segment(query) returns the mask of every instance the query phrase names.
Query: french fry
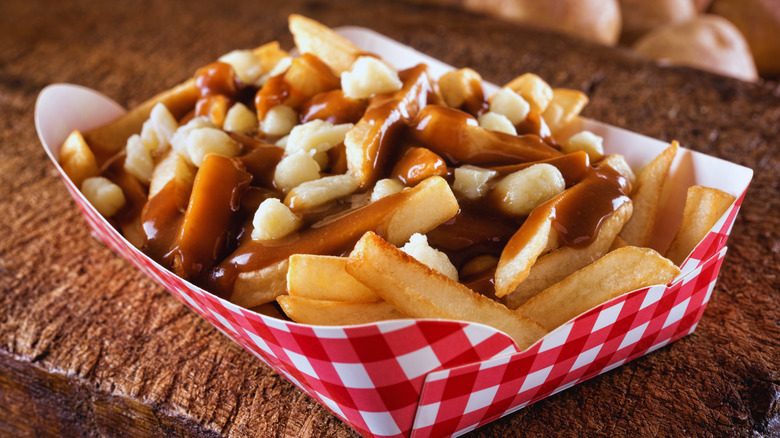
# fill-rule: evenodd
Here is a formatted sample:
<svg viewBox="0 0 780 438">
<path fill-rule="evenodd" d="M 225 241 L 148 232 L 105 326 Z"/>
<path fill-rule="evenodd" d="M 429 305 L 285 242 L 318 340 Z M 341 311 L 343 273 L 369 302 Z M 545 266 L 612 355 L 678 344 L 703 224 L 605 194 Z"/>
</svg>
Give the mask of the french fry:
<svg viewBox="0 0 780 438">
<path fill-rule="evenodd" d="M 278 297 L 287 293 L 287 285 L 286 276 L 288 269 L 288 259 L 285 259 L 261 269 L 253 271 L 240 273 L 236 279 L 232 293 L 229 297 L 230 301 L 238 305 L 249 308 L 274 301 Z"/>
<path fill-rule="evenodd" d="M 578 115 L 589 101 L 588 96 L 578 90 L 562 89 L 555 89 L 551 100 L 542 115 L 553 135 L 555 135 L 561 131 Z"/>
<path fill-rule="evenodd" d="M 679 268 L 652 249 L 628 246 L 618 249 L 609 253 L 595 262 L 569 276 L 562 281 L 544 290 L 516 310 L 520 313 L 537 321 L 550 332 L 567 321 L 580 314 L 603 303 L 630 291 L 653 285 L 670 283 L 680 272 Z"/>
<path fill-rule="evenodd" d="M 535 264 L 531 267 L 528 277 L 522 281 L 514 291 L 505 297 L 505 304 L 511 309 L 516 309 L 528 300 L 542 291 L 595 261 L 607 253 L 620 230 L 632 215 L 632 203 L 626 203 L 621 206 L 601 224 L 597 236 L 591 244 L 583 248 L 569 247 L 561 247 L 538 258 Z"/>
<path fill-rule="evenodd" d="M 321 59 L 338 75 L 350 68 L 352 64 L 363 52 L 348 40 L 327 27 L 315 21 L 297 14 L 291 14 L 289 18 L 289 28 L 294 38 L 296 46 L 301 53 L 310 53 L 315 54 Z"/>
<path fill-rule="evenodd" d="M 277 41 L 272 41 L 256 48 L 252 50 L 253 54 L 259 58 L 262 67 L 262 71 L 266 72 L 270 72 L 281 60 L 290 56 L 287 52 L 281 49 Z"/>
<path fill-rule="evenodd" d="M 276 299 L 285 314 L 295 322 L 316 325 L 354 325 L 386 320 L 407 318 L 406 316 L 396 310 L 388 303 L 383 301 L 371 302 L 349 302 L 318 300 L 298 296 L 282 295 Z"/>
<path fill-rule="evenodd" d="M 114 121 L 84 133 L 84 137 L 95 153 L 98 163 L 102 163 L 124 147 L 129 136 L 140 131 L 142 126 L 149 117 L 151 111 L 157 103 L 163 103 L 175 118 L 179 120 L 188 112 L 193 109 L 199 97 L 199 91 L 196 86 L 194 77 L 167 90 L 158 94 L 132 109 Z M 289 55 L 280 49 L 277 41 L 262 45 L 252 51 L 260 59 L 264 70 L 269 70 L 281 59 Z"/>
<path fill-rule="evenodd" d="M 369 105 L 367 111 L 357 124 L 347 134 L 344 142 L 348 167 L 359 180 L 361 189 L 366 189 L 372 186 L 380 177 L 380 171 L 386 163 L 392 142 L 404 119 L 412 119 L 427 103 L 427 97 L 432 86 L 426 66 L 422 65 L 406 71 L 406 75 L 401 78 L 403 82 L 402 89 L 394 93 L 390 102 L 386 97 Z"/>
<path fill-rule="evenodd" d="M 151 178 L 149 188 L 149 198 L 153 197 L 158 193 L 172 180 L 174 180 L 183 187 L 191 187 L 194 181 L 196 169 L 188 163 L 181 155 L 170 149 L 159 163 L 156 165 Z"/>
<path fill-rule="evenodd" d="M 491 326 L 508 334 L 518 345 L 521 349 L 525 349 L 547 333 L 537 323 L 514 312 L 502 305 L 472 291 L 463 285 L 431 269 L 400 250 L 374 233 L 368 232 L 358 242 L 349 257 L 346 268 L 347 272 L 372 289 L 386 301 L 402 313 L 415 318 L 435 318 L 456 319 L 480 323 Z"/>
<path fill-rule="evenodd" d="M 688 188 L 682 222 L 669 248 L 666 253 L 666 257 L 673 261 L 676 265 L 681 266 L 687 257 L 704 237 L 710 229 L 726 211 L 735 199 L 732 195 L 716 189 L 698 186 Z"/>
<path fill-rule="evenodd" d="M 227 294 L 233 289 L 233 281 L 241 282 L 241 275 L 235 281 L 233 275 L 225 275 L 225 272 L 238 272 L 238 263 L 242 265 L 241 270 L 248 272 L 261 270 L 294 254 L 332 254 L 349 250 L 365 231 L 375 230 L 385 236 L 393 244 L 402 245 L 415 233 L 423 234 L 455 216 L 459 207 L 455 197 L 446 181 L 440 177 L 431 177 L 416 186 L 385 197 L 354 211 L 334 219 L 327 223 L 269 243 L 248 240 L 243 243 L 215 269 L 215 276 L 211 285 L 218 293 Z M 262 287 L 262 285 L 253 285 L 251 275 L 243 287 L 246 292 Z"/>
<path fill-rule="evenodd" d="M 275 106 L 281 104 L 294 108 L 318 93 L 335 89 L 339 87 L 339 78 L 335 76 L 326 63 L 313 54 L 307 53 L 294 59 L 284 74 L 270 79 L 259 92 L 256 98 L 258 120 L 263 120 L 269 111 Z M 279 101 L 279 85 L 277 81 L 284 84 L 285 94 L 283 100 Z"/>
<path fill-rule="evenodd" d="M 84 180 L 88 178 L 98 176 L 100 173 L 94 154 L 78 130 L 74 130 L 67 138 L 60 149 L 60 163 L 63 169 L 76 187 L 80 189 Z"/>
<path fill-rule="evenodd" d="M 438 105 L 428 105 L 421 110 L 413 122 L 412 139 L 420 143 L 451 162 L 458 164 L 462 163 L 480 166 L 494 166 L 529 161 L 537 161 L 562 156 L 561 152 L 545 143 L 536 135 L 518 136 L 486 130 L 478 125 L 476 120 L 465 112 Z"/>
<path fill-rule="evenodd" d="M 249 185 L 251 177 L 236 160 L 217 154 L 209 154 L 205 158 L 196 176 L 188 206 L 169 257 L 174 273 L 185 279 L 195 278 L 215 263 L 223 246 L 229 229 L 228 225 L 234 212 L 233 205 L 233 198 L 244 191 Z"/>
<path fill-rule="evenodd" d="M 152 110 L 157 103 L 163 103 L 174 117 L 178 120 L 194 107 L 199 95 L 194 79 L 190 79 L 176 86 L 155 96 L 129 111 L 114 121 L 84 133 L 84 137 L 95 153 L 98 163 L 102 163 L 124 147 L 128 138 L 133 134 L 140 132 L 143 124 L 149 117 Z"/>
<path fill-rule="evenodd" d="M 529 274 L 532 267 L 536 262 L 539 256 L 554 249 L 558 246 L 557 233 L 552 227 L 553 217 L 551 213 L 551 205 L 546 204 L 536 209 L 518 231 L 510 240 L 502 253 L 497 266 L 495 276 L 495 284 L 496 296 L 500 298 L 513 292 L 517 287 Z"/>
<path fill-rule="evenodd" d="M 289 257 L 289 266 L 287 272 L 287 288 L 289 295 L 299 297 L 319 300 L 364 303 L 376 302 L 382 300 L 379 296 L 346 272 L 347 257 L 342 257 L 297 254 Z"/>
<path fill-rule="evenodd" d="M 620 233 L 620 237 L 631 245 L 644 247 L 648 245 L 653 231 L 659 206 L 659 202 L 665 181 L 678 148 L 678 142 L 673 141 L 670 146 L 649 163 L 639 176 L 631 196 L 634 206 L 634 213 L 629 221 Z"/>
</svg>

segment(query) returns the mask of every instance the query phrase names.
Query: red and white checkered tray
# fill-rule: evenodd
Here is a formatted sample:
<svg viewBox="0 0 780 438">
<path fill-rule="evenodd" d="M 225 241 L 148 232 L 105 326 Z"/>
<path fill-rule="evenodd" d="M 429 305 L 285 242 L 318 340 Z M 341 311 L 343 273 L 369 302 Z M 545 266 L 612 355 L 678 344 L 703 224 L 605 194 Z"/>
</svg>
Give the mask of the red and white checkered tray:
<svg viewBox="0 0 780 438">
<path fill-rule="evenodd" d="M 752 170 L 684 149 L 677 156 L 670 175 L 672 189 L 665 194 L 663 229 L 656 237 L 658 248 L 669 243 L 679 223 L 687 187 L 696 184 L 722 189 L 738 198 L 684 263 L 682 275 L 670 283 L 630 292 L 588 311 L 565 324 L 523 352 L 508 336 L 490 327 L 473 323 L 438 320 L 402 320 L 343 327 L 309 326 L 272 318 L 239 307 L 180 279 L 134 248 L 90 205 L 57 164 L 60 145 L 73 129 L 87 130 L 117 118 L 125 110 L 105 96 L 83 87 L 60 84 L 47 87 L 38 96 L 35 113 L 37 131 L 42 143 L 97 238 L 154 279 L 195 312 L 304 391 L 364 436 L 446 436 L 462 434 L 659 348 L 692 332 L 705 309 L 726 251 L 725 244 L 752 175 Z M 588 129 L 604 137 L 606 153 L 622 153 L 633 167 L 640 168 L 666 147 L 665 143 L 582 118 L 574 123 L 572 130 Z M 371 31 L 352 27 L 338 30 L 366 51 L 377 53 L 400 69 L 425 61 L 436 77 L 451 67 Z"/>
</svg>

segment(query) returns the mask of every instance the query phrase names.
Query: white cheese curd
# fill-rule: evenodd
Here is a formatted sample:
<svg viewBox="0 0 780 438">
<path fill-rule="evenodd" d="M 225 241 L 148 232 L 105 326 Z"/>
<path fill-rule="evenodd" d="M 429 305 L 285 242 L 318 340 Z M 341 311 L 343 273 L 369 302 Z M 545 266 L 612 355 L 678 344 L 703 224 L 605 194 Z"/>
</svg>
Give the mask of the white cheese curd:
<svg viewBox="0 0 780 438">
<path fill-rule="evenodd" d="M 252 240 L 268 240 L 277 239 L 286 236 L 299 228 L 302 224 L 302 220 L 277 198 L 270 198 L 263 201 L 256 211 L 253 220 L 253 230 L 251 234 Z"/>
<path fill-rule="evenodd" d="M 97 209 L 99 213 L 105 217 L 111 217 L 124 206 L 126 201 L 122 189 L 117 185 L 104 177 L 93 177 L 85 179 L 82 185 L 81 190 L 83 194 L 92 205 Z"/>
<path fill-rule="evenodd" d="M 400 249 L 433 270 L 442 274 L 455 281 L 458 281 L 458 273 L 455 267 L 444 253 L 429 246 L 426 236 L 416 233 L 410 237 L 408 242 Z"/>
<path fill-rule="evenodd" d="M 515 128 L 511 121 L 505 115 L 490 111 L 479 116 L 478 120 L 479 126 L 487 130 L 500 132 L 512 135 L 516 135 L 517 133 Z"/>
<path fill-rule="evenodd" d="M 530 110 L 530 105 L 526 100 L 514 91 L 508 88 L 502 88 L 491 97 L 489 105 L 489 111 L 504 115 L 514 126 L 525 120 Z"/>
<path fill-rule="evenodd" d="M 568 153 L 579 151 L 583 151 L 587 153 L 592 162 L 600 160 L 604 156 L 603 143 L 603 138 L 587 130 L 576 134 L 567 140 L 562 147 L 563 152 Z"/>
<path fill-rule="evenodd" d="M 343 72 L 341 76 L 341 83 L 345 96 L 352 98 L 367 98 L 377 94 L 392 92 L 401 89 L 402 84 L 397 72 L 377 58 L 364 56 L 359 58 L 354 62 L 349 71 Z"/>
<path fill-rule="evenodd" d="M 486 195 L 489 189 L 488 182 L 497 175 L 496 171 L 486 169 L 471 165 L 464 165 L 454 170 L 454 180 L 452 189 L 468 199 L 475 200 L 480 198 Z"/>
<path fill-rule="evenodd" d="M 243 103 L 237 102 L 227 112 L 223 126 L 224 130 L 241 134 L 246 134 L 255 130 L 258 128 L 258 121 L 255 113 L 248 108 Z"/>
</svg>

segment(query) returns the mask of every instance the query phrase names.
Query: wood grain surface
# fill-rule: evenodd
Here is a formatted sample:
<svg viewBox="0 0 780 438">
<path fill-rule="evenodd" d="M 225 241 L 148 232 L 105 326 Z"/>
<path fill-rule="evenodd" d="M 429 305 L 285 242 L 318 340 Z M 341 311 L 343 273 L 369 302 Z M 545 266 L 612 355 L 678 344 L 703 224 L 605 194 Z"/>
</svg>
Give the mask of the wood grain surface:
<svg viewBox="0 0 780 438">
<path fill-rule="evenodd" d="M 286 28 L 286 15 L 296 11 L 332 26 L 357 25 L 374 29 L 451 64 L 476 68 L 487 80 L 502 83 L 525 71 L 536 72 L 554 85 L 585 90 L 592 99 L 584 115 L 657 138 L 679 140 L 685 146 L 753 168 L 756 174 L 731 236 L 728 253 L 708 307 L 696 331 L 680 341 L 470 433 L 474 436 L 624 435 L 697 436 L 780 436 L 780 281 L 778 277 L 780 231 L 780 89 L 773 83 L 749 84 L 684 68 L 663 69 L 628 53 L 452 10 L 376 1 L 234 1 L 224 5 L 205 1 L 127 2 L 5 0 L 0 13 L 0 403 L 0 436 L 199 436 L 348 437 L 356 433 L 95 240 L 37 140 L 33 122 L 34 101 L 42 86 L 65 81 L 97 89 L 129 107 L 189 77 L 198 67 L 235 48 L 249 48 L 276 38 L 287 48 L 293 44 Z"/>
</svg>

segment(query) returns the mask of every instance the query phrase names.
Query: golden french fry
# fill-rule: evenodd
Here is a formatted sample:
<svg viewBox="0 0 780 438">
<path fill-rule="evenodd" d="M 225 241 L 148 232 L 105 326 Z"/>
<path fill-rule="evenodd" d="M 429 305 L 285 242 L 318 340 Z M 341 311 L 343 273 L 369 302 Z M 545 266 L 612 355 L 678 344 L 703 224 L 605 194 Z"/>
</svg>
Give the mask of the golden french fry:
<svg viewBox="0 0 780 438">
<path fill-rule="evenodd" d="M 60 149 L 60 155 L 59 162 L 66 174 L 76 186 L 79 190 L 84 180 L 88 178 L 98 176 L 100 173 L 94 154 L 78 130 L 74 130 L 67 138 Z"/>
<path fill-rule="evenodd" d="M 374 233 L 368 232 L 358 241 L 347 262 L 347 272 L 372 289 L 387 302 L 404 314 L 417 318 L 441 318 L 462 320 L 480 323 L 491 326 L 508 334 L 518 345 L 521 349 L 525 349 L 547 333 L 535 322 L 508 309 L 504 306 L 472 291 L 465 286 L 431 269 L 400 250 Z"/>
<path fill-rule="evenodd" d="M 420 110 L 412 124 L 411 138 L 453 163 L 483 166 L 495 166 L 516 164 L 520 162 L 537 161 L 563 156 L 560 151 L 550 146 L 536 135 L 517 136 L 488 130 L 480 127 L 472 116 L 465 112 L 439 105 L 428 105 Z"/>
<path fill-rule="evenodd" d="M 553 91 L 549 84 L 537 75 L 532 73 L 527 73 L 517 77 L 505 85 L 505 88 L 511 89 L 521 96 L 530 104 L 531 110 L 539 114 L 543 113 L 553 99 Z"/>
<path fill-rule="evenodd" d="M 178 120 L 193 108 L 199 96 L 199 92 L 193 78 L 155 96 L 129 111 L 114 121 L 84 133 L 84 137 L 93 149 L 100 164 L 125 146 L 127 139 L 133 134 L 140 132 L 143 124 L 149 117 L 152 110 L 157 103 L 163 103 L 174 117 Z"/>
<path fill-rule="evenodd" d="M 688 188 L 682 222 L 665 256 L 680 266 L 695 247 L 705 236 L 710 229 L 728 209 L 735 199 L 732 195 L 716 189 L 698 186 Z"/>
<path fill-rule="evenodd" d="M 94 150 L 98 163 L 102 163 L 124 147 L 128 137 L 140 131 L 144 122 L 148 119 L 151 111 L 157 103 L 163 103 L 173 116 L 178 120 L 193 109 L 199 97 L 199 91 L 196 86 L 194 77 L 184 82 L 156 95 L 150 99 L 135 107 L 114 121 L 84 133 L 84 137 Z M 253 53 L 260 58 L 264 71 L 268 71 L 282 58 L 289 55 L 280 49 L 278 43 L 274 41 L 254 49 Z"/>
<path fill-rule="evenodd" d="M 331 29 L 315 21 L 297 14 L 291 14 L 289 18 L 289 28 L 294 38 L 295 44 L 301 53 L 311 53 L 316 55 L 321 59 L 338 75 L 350 68 L 352 64 L 363 52 L 348 40 L 336 33 Z"/>
<path fill-rule="evenodd" d="M 581 112 L 589 100 L 585 94 L 577 90 L 563 89 L 554 89 L 552 99 L 542 114 L 543 118 L 554 136 L 558 133 Z"/>
<path fill-rule="evenodd" d="M 266 243 L 250 240 L 243 243 L 214 270 L 211 285 L 218 293 L 227 294 L 233 287 L 234 280 L 239 273 L 258 270 L 296 254 L 332 254 L 347 250 L 367 231 L 374 230 L 385 236 L 393 244 L 402 245 L 415 233 L 423 234 L 455 216 L 459 208 L 457 201 L 448 184 L 442 177 L 430 177 L 416 186 L 388 196 L 318 226 L 273 242 L 270 246 Z"/>
<path fill-rule="evenodd" d="M 380 171 L 385 166 L 388 156 L 392 152 L 390 144 L 404 120 L 413 118 L 427 103 L 428 92 L 433 89 L 426 65 L 420 65 L 407 71 L 405 76 L 401 78 L 403 82 L 402 88 L 394 93 L 390 101 L 385 98 L 369 105 L 367 111 L 357 124 L 348 132 L 344 141 L 346 156 L 348 167 L 359 180 L 361 189 L 366 189 L 372 186 L 380 177 Z"/>
<path fill-rule="evenodd" d="M 339 78 L 335 76 L 327 64 L 312 53 L 304 53 L 303 55 L 294 59 L 284 74 L 269 80 L 263 87 L 255 98 L 258 119 L 262 121 L 273 107 L 280 104 L 295 108 L 313 96 L 319 93 L 339 88 Z M 279 83 L 283 83 L 286 90 L 289 90 L 279 102 Z"/>
<path fill-rule="evenodd" d="M 631 245 L 638 246 L 648 246 L 654 227 L 659 206 L 659 202 L 665 181 L 678 148 L 678 142 L 673 141 L 670 146 L 649 163 L 646 168 L 640 174 L 631 196 L 634 206 L 634 214 L 620 233 L 620 237 Z"/>
<path fill-rule="evenodd" d="M 580 314 L 605 302 L 630 291 L 653 285 L 670 283 L 680 272 L 679 268 L 652 249 L 628 246 L 618 249 L 609 253 L 595 262 L 569 276 L 562 281 L 546 289 L 528 301 L 516 311 L 537 321 L 548 330 L 552 330 Z"/>
<path fill-rule="evenodd" d="M 281 49 L 277 41 L 272 41 L 252 50 L 253 54 L 260 59 L 263 72 L 270 72 L 282 59 L 291 56 L 287 52 Z"/>
<path fill-rule="evenodd" d="M 351 325 L 375 322 L 385 320 L 406 318 L 406 316 L 396 310 L 388 303 L 383 301 L 358 303 L 350 302 L 319 300 L 297 296 L 283 295 L 275 298 L 286 315 L 295 322 L 316 325 Z"/>
<path fill-rule="evenodd" d="M 253 271 L 240 273 L 236 279 L 233 291 L 228 299 L 235 304 L 248 308 L 257 306 L 274 301 L 277 297 L 287 293 L 287 285 L 286 276 L 288 268 L 288 259 L 285 259 L 264 268 Z"/>
<path fill-rule="evenodd" d="M 584 248 L 570 247 L 561 247 L 538 258 L 535 264 L 531 267 L 528 277 L 522 281 L 514 291 L 505 297 L 505 304 L 511 309 L 516 309 L 528 300 L 542 291 L 595 261 L 607 253 L 615 238 L 632 214 L 632 203 L 624 203 L 601 224 L 597 235 L 593 242 Z"/>
<path fill-rule="evenodd" d="M 166 257 L 174 273 L 185 279 L 195 278 L 208 269 L 217 261 L 230 229 L 229 224 L 235 212 L 233 199 L 243 193 L 249 185 L 252 177 L 237 160 L 217 154 L 209 154 L 205 158 L 196 175 L 188 206 L 170 253 Z"/>
<path fill-rule="evenodd" d="M 375 302 L 381 300 L 379 296 L 346 272 L 347 257 L 324 256 L 297 254 L 289 257 L 289 265 L 287 273 L 287 286 L 288 292 L 291 296 L 328 301 L 359 302 Z"/>
<path fill-rule="evenodd" d="M 496 296 L 500 298 L 513 292 L 517 287 L 529 274 L 532 267 L 543 253 L 554 250 L 558 245 L 557 233 L 552 227 L 553 215 L 548 204 L 536 208 L 503 250 L 496 269 L 495 278 L 495 284 Z"/>
</svg>

